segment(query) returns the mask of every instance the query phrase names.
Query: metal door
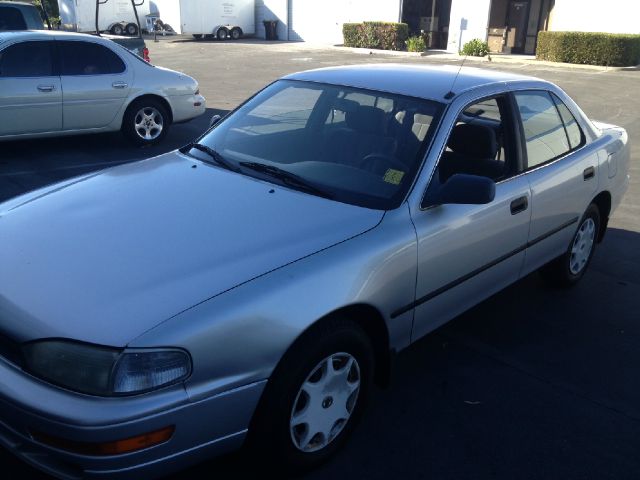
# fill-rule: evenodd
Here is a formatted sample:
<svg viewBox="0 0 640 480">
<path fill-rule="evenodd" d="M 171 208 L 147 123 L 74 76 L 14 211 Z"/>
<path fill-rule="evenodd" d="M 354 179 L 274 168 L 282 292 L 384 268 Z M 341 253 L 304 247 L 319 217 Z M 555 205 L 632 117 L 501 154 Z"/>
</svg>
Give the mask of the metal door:
<svg viewBox="0 0 640 480">
<path fill-rule="evenodd" d="M 523 53 L 525 48 L 527 24 L 529 12 L 529 1 L 510 1 L 507 16 L 507 25 L 508 29 L 507 38 L 507 48 L 510 49 L 511 53 Z"/>
</svg>

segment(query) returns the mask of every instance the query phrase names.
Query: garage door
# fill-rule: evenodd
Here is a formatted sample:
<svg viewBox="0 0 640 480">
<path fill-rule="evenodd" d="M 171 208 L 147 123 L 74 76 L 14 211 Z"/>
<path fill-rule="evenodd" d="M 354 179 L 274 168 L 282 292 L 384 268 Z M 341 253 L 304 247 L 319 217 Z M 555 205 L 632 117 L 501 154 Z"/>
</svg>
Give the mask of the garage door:
<svg viewBox="0 0 640 480">
<path fill-rule="evenodd" d="M 325 0 L 321 2 L 314 0 L 289 0 L 289 10 L 288 14 L 289 36 L 289 41 L 298 41 L 302 40 L 312 42 L 332 44 L 338 44 L 342 43 L 342 23 L 344 16 L 345 3 L 350 3 L 337 0 Z"/>
</svg>

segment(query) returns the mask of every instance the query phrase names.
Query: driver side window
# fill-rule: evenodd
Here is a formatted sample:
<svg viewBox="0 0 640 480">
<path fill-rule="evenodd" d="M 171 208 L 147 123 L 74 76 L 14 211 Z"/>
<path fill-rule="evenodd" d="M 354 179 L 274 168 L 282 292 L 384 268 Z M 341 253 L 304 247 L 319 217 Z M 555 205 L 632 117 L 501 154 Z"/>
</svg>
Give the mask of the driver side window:
<svg viewBox="0 0 640 480">
<path fill-rule="evenodd" d="M 433 199 L 443 184 L 455 174 L 464 174 L 485 177 L 497 182 L 507 179 L 518 171 L 518 156 L 514 141 L 513 126 L 510 119 L 508 98 L 502 95 L 479 100 L 465 107 L 458 117 L 447 141 L 445 149 L 440 158 L 425 198 L 427 206 L 431 203 L 429 199 Z"/>
</svg>

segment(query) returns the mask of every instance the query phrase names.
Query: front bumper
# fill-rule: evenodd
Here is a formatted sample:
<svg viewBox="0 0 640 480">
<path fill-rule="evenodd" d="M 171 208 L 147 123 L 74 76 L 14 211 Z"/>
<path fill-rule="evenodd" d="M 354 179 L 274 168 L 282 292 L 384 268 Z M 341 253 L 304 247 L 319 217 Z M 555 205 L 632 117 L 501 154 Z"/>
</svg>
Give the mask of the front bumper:
<svg viewBox="0 0 640 480">
<path fill-rule="evenodd" d="M 53 476 L 66 479 L 95 478 L 130 479 L 151 478 L 176 471 L 205 459 L 239 448 L 244 440 L 250 420 L 266 382 L 262 381 L 192 401 L 181 385 L 151 394 L 117 398 L 99 398 L 77 394 L 53 387 L 26 374 L 12 364 L 0 359 L 0 444 L 25 461 Z M 74 453 L 49 446 L 34 440 L 30 432 L 38 432 L 72 441 L 93 443 L 117 441 L 168 427 L 175 426 L 173 436 L 164 443 L 131 453 L 105 456 L 93 456 Z"/>
</svg>

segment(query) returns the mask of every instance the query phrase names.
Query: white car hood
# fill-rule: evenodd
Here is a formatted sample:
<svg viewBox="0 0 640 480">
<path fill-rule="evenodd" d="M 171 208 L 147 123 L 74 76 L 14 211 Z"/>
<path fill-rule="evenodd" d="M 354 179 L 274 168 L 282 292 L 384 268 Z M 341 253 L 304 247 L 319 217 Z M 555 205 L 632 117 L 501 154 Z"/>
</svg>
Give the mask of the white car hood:
<svg viewBox="0 0 640 480">
<path fill-rule="evenodd" d="M 72 338 L 105 345 L 122 346 L 159 323 L 196 304 L 265 273 L 369 230 L 380 222 L 384 212 L 339 203 L 250 178 L 190 159 L 176 152 L 163 156 L 114 168 L 0 204 L 0 332 L 21 341 L 50 337 Z"/>
</svg>

